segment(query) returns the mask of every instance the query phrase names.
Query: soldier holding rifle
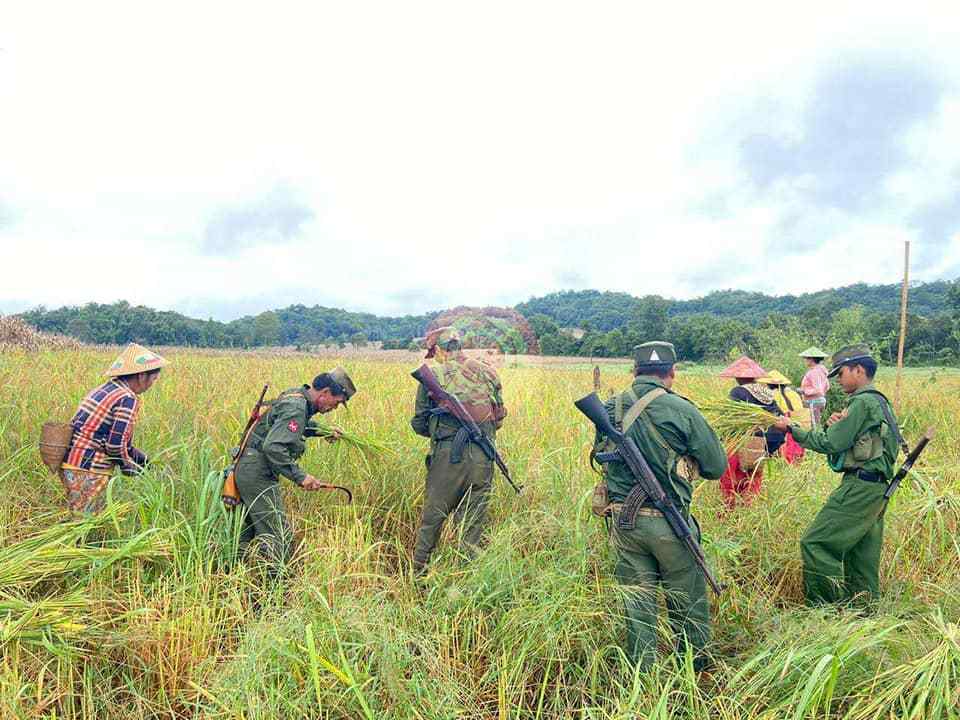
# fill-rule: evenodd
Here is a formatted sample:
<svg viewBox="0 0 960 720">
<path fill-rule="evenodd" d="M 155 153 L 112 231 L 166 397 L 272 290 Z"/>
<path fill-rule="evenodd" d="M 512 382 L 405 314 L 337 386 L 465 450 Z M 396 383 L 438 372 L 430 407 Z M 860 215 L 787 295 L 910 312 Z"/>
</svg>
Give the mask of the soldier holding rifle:
<svg viewBox="0 0 960 720">
<path fill-rule="evenodd" d="M 597 450 L 609 450 L 615 444 L 615 452 L 601 452 L 594 457 L 604 465 L 609 515 L 612 521 L 611 542 L 616 552 L 615 576 L 624 589 L 628 657 L 644 671 L 655 661 L 657 640 L 658 588 L 664 588 L 670 625 L 677 637 L 679 652 L 688 646 L 693 650 L 695 667 L 702 670 L 707 661 L 704 650 L 709 639 L 709 614 L 705 579 L 717 590 L 721 589 L 707 567 L 699 544 L 700 530 L 689 510 L 695 476 L 718 479 L 727 467 L 726 454 L 714 431 L 691 402 L 673 392 L 676 356 L 673 344 L 656 340 L 635 347 L 635 379 L 631 387 L 602 406 L 595 394 L 579 400 L 576 406 L 597 425 Z"/>
<path fill-rule="evenodd" d="M 413 569 L 416 577 L 424 574 L 447 517 L 452 514 L 458 527 L 460 544 L 471 556 L 477 549 L 484 527 L 495 462 L 504 470 L 494 445 L 496 433 L 507 413 L 502 398 L 500 381 L 495 370 L 487 364 L 468 357 L 462 352 L 459 332 L 454 327 L 441 327 L 430 332 L 426 337 L 427 357 L 434 362 L 425 364 L 413 374 L 419 381 L 411 427 L 419 435 L 430 438 L 424 504 L 413 555 Z"/>
</svg>

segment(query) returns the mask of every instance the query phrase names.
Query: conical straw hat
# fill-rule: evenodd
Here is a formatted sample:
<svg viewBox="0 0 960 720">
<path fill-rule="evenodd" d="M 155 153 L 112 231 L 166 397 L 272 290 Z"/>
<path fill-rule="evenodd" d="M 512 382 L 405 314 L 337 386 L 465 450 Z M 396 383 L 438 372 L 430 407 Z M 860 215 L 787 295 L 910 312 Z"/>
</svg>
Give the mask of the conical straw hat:
<svg viewBox="0 0 960 720">
<path fill-rule="evenodd" d="M 115 377 L 151 371 L 169 365 L 168 361 L 157 354 L 138 344 L 132 343 L 126 347 L 104 374 L 109 377 Z"/>
<path fill-rule="evenodd" d="M 819 359 L 823 359 L 828 357 L 828 353 L 821 350 L 815 346 L 811 346 L 798 355 L 803 358 Z"/>
<path fill-rule="evenodd" d="M 721 372 L 719 376 L 740 379 L 750 379 L 754 380 L 767 375 L 766 371 L 758 364 L 753 360 L 744 354 Z"/>
<path fill-rule="evenodd" d="M 757 379 L 756 382 L 763 384 L 781 386 L 779 385 L 787 386 L 791 384 L 791 380 L 777 370 L 772 370 L 765 376 Z"/>
</svg>

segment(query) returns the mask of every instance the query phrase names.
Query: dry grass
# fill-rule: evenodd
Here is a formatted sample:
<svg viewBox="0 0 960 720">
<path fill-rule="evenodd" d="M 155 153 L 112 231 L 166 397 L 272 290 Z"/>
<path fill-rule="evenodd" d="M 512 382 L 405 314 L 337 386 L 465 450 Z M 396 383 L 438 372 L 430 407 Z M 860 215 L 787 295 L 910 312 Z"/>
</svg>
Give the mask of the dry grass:
<svg viewBox="0 0 960 720">
<path fill-rule="evenodd" d="M 416 384 L 408 374 L 421 355 L 394 363 L 363 357 L 173 352 L 173 364 L 146 397 L 135 439 L 156 461 L 146 478 L 115 480 L 113 494 L 134 507 L 106 537 L 128 539 L 158 527 L 171 540 L 168 554 L 159 560 L 118 559 L 100 572 L 70 571 L 28 589 L 30 599 L 65 599 L 79 591 L 89 603 L 82 615 L 103 630 L 96 638 L 52 646 L 11 640 L 0 651 L 0 717 L 117 718 L 569 718 L 819 718 L 956 717 L 959 676 L 956 619 L 960 614 L 960 455 L 960 375 L 916 371 L 908 376 L 903 421 L 911 439 L 933 424 L 938 438 L 888 510 L 882 570 L 883 602 L 872 619 L 842 610 L 814 611 L 803 608 L 797 542 L 837 479 L 816 455 L 793 467 L 771 463 L 760 498 L 750 507 L 725 514 L 715 483 L 700 484 L 694 498 L 711 563 L 729 589 L 713 603 L 716 668 L 698 678 L 683 664 L 665 660 L 647 677 L 634 676 L 619 654 L 621 606 L 601 525 L 589 515 L 588 498 L 594 478 L 585 460 L 593 433 L 571 402 L 593 388 L 592 362 L 533 367 L 507 360 L 501 372 L 510 413 L 499 443 L 512 469 L 529 490 L 521 499 L 500 485 L 494 495 L 488 548 L 474 563 L 466 564 L 445 544 L 422 595 L 409 582 L 409 556 L 421 501 L 425 443 L 408 429 Z M 345 365 L 360 387 L 348 410 L 324 418 L 394 451 L 369 457 L 345 445 L 312 444 L 303 463 L 316 476 L 354 488 L 356 505 L 344 506 L 336 496 L 285 490 L 295 528 L 304 537 L 298 573 L 284 588 L 261 587 L 255 575 L 231 563 L 234 528 L 218 502 L 217 472 L 263 382 L 278 392 L 338 363 Z M 84 392 L 98 382 L 114 351 L 8 353 L 0 357 L 0 468 L 7 499 L 0 507 L 0 553 L 48 528 L 63 493 L 41 464 L 35 449 L 40 426 L 47 419 L 67 419 Z M 696 370 L 681 373 L 676 389 L 694 399 L 722 398 L 730 384 Z M 609 363 L 602 370 L 602 395 L 629 383 L 628 364 Z"/>
</svg>

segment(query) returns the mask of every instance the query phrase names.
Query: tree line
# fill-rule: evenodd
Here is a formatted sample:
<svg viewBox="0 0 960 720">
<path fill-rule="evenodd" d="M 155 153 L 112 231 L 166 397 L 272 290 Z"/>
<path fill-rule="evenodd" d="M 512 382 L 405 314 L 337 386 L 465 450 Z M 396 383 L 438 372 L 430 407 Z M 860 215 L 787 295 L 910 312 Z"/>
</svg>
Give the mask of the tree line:
<svg viewBox="0 0 960 720">
<path fill-rule="evenodd" d="M 804 295 L 775 297 L 740 291 L 719 291 L 694 300 L 676 301 L 656 296 L 636 297 L 623 292 L 565 291 L 522 302 L 515 308 L 530 321 L 544 354 L 604 357 L 628 356 L 636 343 L 652 337 L 669 338 L 676 344 L 681 357 L 690 361 L 722 360 L 737 352 L 760 352 L 774 332 L 791 333 L 829 348 L 855 341 L 869 342 L 886 362 L 895 361 L 899 322 L 899 287 L 895 285 L 871 286 L 859 284 Z M 162 311 L 122 302 L 47 309 L 40 307 L 20 315 L 39 330 L 70 335 L 90 344 L 122 344 L 133 341 L 147 344 L 237 348 L 264 346 L 312 347 L 316 345 L 379 342 L 386 348 L 407 348 L 439 313 L 390 317 L 317 306 L 294 305 L 227 322 L 191 318 L 172 311 Z M 909 324 L 905 355 L 911 364 L 960 364 L 960 280 L 927 283 L 911 288 Z"/>
</svg>

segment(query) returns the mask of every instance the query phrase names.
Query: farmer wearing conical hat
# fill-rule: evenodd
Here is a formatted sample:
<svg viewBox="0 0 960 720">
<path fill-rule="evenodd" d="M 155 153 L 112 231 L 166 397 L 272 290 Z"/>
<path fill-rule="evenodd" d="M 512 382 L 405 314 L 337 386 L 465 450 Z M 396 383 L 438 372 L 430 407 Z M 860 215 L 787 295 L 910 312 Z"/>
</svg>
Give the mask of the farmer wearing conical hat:
<svg viewBox="0 0 960 720">
<path fill-rule="evenodd" d="M 811 422 L 811 427 L 816 428 L 820 426 L 822 413 L 826 405 L 826 395 L 829 389 L 829 381 L 827 371 L 822 362 L 828 355 L 814 345 L 801 352 L 800 356 L 805 362 L 808 368 L 801 382 L 800 391 L 805 407 L 810 408 Z"/>
<path fill-rule="evenodd" d="M 802 425 L 809 424 L 809 411 L 803 405 L 800 395 L 791 385 L 790 379 L 777 370 L 771 370 L 767 376 L 758 379 L 758 383 L 763 384 L 774 391 L 775 402 L 783 414 L 788 415 L 794 421 Z M 778 451 L 788 464 L 794 464 L 804 457 L 804 450 L 788 432 L 785 437 L 785 441 Z"/>
<path fill-rule="evenodd" d="M 784 433 L 775 429 L 757 433 L 756 449 L 752 446 L 730 454 L 728 458 L 728 467 L 720 481 L 721 493 L 729 509 L 735 508 L 738 503 L 749 504 L 760 491 L 763 478 L 762 466 L 755 459 L 761 452 L 768 456 L 774 454 L 785 441 Z M 768 373 L 757 363 L 744 354 L 722 371 L 720 377 L 736 379 L 737 384 L 729 393 L 730 399 L 759 406 L 776 415 L 782 414 L 776 403 L 773 390 L 757 381 Z"/>
<path fill-rule="evenodd" d="M 884 494 L 892 477 L 901 439 L 896 418 L 888 400 L 872 385 L 878 364 L 867 346 L 854 345 L 843 348 L 832 356 L 830 373 L 849 397 L 847 409 L 831 416 L 826 429 L 807 430 L 783 417 L 777 424 L 783 430 L 790 430 L 799 444 L 810 450 L 827 455 L 831 468 L 842 475 L 841 484 L 830 496 L 800 541 L 807 604 L 876 600 L 879 595 L 879 565 L 882 546 L 884 513 L 887 503 Z"/>
<path fill-rule="evenodd" d="M 105 373 L 109 380 L 88 393 L 81 403 L 71 422 L 73 434 L 60 474 L 67 496 L 67 502 L 70 510 L 91 513 L 99 512 L 105 504 L 104 492 L 114 468 L 119 468 L 124 475 L 134 475 L 142 472 L 148 461 L 146 455 L 132 445 L 131 439 L 140 406 L 139 396 L 151 387 L 168 361 L 157 354 L 137 344 L 130 344 L 111 365 Z"/>
<path fill-rule="evenodd" d="M 271 576 L 277 577 L 291 557 L 294 549 L 292 531 L 281 494 L 279 479 L 282 475 L 304 490 L 312 491 L 326 488 L 325 483 L 303 470 L 298 463 L 306 448 L 305 438 L 320 437 L 335 440 L 337 436 L 324 433 L 310 420 L 314 414 L 331 412 L 349 400 L 357 392 L 354 383 L 342 367 L 315 376 L 313 383 L 287 390 L 269 405 L 252 431 L 245 451 L 236 463 L 236 483 L 245 511 L 238 549 L 241 557 L 246 554 L 248 547 L 264 562 Z"/>
<path fill-rule="evenodd" d="M 493 480 L 493 461 L 476 445 L 454 417 L 443 412 L 422 383 L 418 385 L 411 427 L 419 435 L 430 439 L 430 449 L 426 458 L 427 472 L 423 509 L 413 552 L 413 570 L 417 577 L 424 575 L 444 524 L 451 515 L 457 528 L 458 545 L 471 557 L 478 548 L 486 522 L 487 508 Z M 459 399 L 485 435 L 493 442 L 507 412 L 503 404 L 501 382 L 494 368 L 486 363 L 466 356 L 461 350 L 461 336 L 455 327 L 447 326 L 433 329 L 426 337 L 426 358 L 433 360 L 430 366 L 441 386 Z"/>
<path fill-rule="evenodd" d="M 704 575 L 691 558 L 688 549 L 674 535 L 666 519 L 649 499 L 642 501 L 633 518 L 622 516 L 632 508 L 625 503 L 638 486 L 635 478 L 623 462 L 604 463 L 604 475 L 611 519 L 610 542 L 616 553 L 615 577 L 623 590 L 627 631 L 627 656 L 642 670 L 648 670 L 656 658 L 658 639 L 659 589 L 664 589 L 669 620 L 680 651 L 689 646 L 693 652 L 695 670 L 706 665 L 705 649 L 710 636 L 710 617 Z M 714 431 L 694 404 L 672 391 L 677 357 L 673 343 L 653 340 L 634 347 L 634 380 L 630 387 L 605 403 L 611 422 L 633 441 L 646 459 L 651 470 L 679 512 L 689 519 L 695 479 L 720 479 L 726 467 L 725 451 Z M 604 436 L 598 432 L 594 449 L 598 452 L 609 450 Z M 691 529 L 700 541 L 698 523 L 690 521 Z"/>
</svg>

